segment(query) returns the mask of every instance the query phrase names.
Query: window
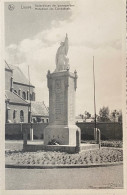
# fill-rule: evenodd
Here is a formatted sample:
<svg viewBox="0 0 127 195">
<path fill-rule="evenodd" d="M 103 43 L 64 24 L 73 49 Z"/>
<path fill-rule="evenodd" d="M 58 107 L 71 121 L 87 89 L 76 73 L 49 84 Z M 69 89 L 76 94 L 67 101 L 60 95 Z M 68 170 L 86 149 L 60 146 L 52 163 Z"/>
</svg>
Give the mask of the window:
<svg viewBox="0 0 127 195">
<path fill-rule="evenodd" d="M 30 100 L 32 100 L 32 94 L 30 94 Z"/>
<path fill-rule="evenodd" d="M 24 122 L 24 113 L 22 109 L 20 112 L 20 122 Z"/>
<path fill-rule="evenodd" d="M 39 117 L 37 117 L 37 122 L 40 123 L 41 122 L 41 118 Z"/>
<path fill-rule="evenodd" d="M 13 119 L 17 118 L 16 117 L 16 111 L 14 109 L 13 114 Z"/>
<path fill-rule="evenodd" d="M 32 100 L 35 101 L 35 93 L 33 91 L 32 96 Z"/>
<path fill-rule="evenodd" d="M 22 94 L 22 98 L 26 100 L 26 94 L 23 90 Z"/>
<path fill-rule="evenodd" d="M 16 114 L 17 110 L 14 110 L 13 113 L 13 119 L 15 123 L 16 121 Z"/>
<path fill-rule="evenodd" d="M 29 91 L 27 91 L 27 100 L 29 100 Z"/>
<path fill-rule="evenodd" d="M 37 122 L 35 117 L 34 119 L 33 117 L 33 123 L 36 123 Z"/>
<path fill-rule="evenodd" d="M 12 92 L 13 88 L 13 77 L 11 77 L 10 84 L 10 89 Z"/>
<path fill-rule="evenodd" d="M 18 93 L 19 97 L 21 94 L 20 95 L 21 91 L 19 88 Z"/>
<path fill-rule="evenodd" d="M 46 120 L 47 124 L 49 122 L 47 118 Z"/>
</svg>

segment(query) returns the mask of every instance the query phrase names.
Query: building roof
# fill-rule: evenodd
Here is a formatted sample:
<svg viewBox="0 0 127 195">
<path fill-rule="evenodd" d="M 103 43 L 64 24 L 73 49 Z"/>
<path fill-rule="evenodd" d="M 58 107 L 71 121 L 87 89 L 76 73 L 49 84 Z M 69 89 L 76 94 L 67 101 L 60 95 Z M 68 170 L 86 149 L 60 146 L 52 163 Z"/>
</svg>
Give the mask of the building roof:
<svg viewBox="0 0 127 195">
<path fill-rule="evenodd" d="M 12 71 L 12 70 L 9 66 L 7 62 L 5 60 L 5 69 Z"/>
<path fill-rule="evenodd" d="M 6 90 L 5 93 L 5 99 L 6 101 L 9 100 L 9 103 L 20 104 L 25 105 L 29 105 L 29 103 L 19 96 L 17 93 Z"/>
<path fill-rule="evenodd" d="M 32 101 L 31 104 L 31 108 L 32 116 L 49 116 L 49 111 L 47 107 L 45 106 L 44 102 L 36 102 Z"/>
<path fill-rule="evenodd" d="M 12 70 L 13 72 L 13 81 L 19 83 L 29 85 L 30 84 L 31 86 L 35 87 L 30 83 L 29 82 L 29 81 L 18 66 L 11 65 L 9 64 L 5 61 L 5 68 L 9 70 Z"/>
</svg>

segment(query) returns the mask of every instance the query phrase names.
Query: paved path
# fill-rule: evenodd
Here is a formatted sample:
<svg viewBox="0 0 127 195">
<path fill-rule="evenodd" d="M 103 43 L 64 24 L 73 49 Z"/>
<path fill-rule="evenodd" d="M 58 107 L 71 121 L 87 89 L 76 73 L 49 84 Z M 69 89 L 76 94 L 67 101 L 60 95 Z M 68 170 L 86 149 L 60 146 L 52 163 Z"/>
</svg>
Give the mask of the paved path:
<svg viewBox="0 0 127 195">
<path fill-rule="evenodd" d="M 13 169 L 7 168 L 6 171 L 6 190 L 12 190 L 31 189 L 29 190 L 36 189 L 75 189 L 102 188 L 122 188 L 123 186 L 123 167 L 124 166 L 121 165 L 117 166 L 106 167 L 92 168 L 86 168 L 64 169 Z"/>
</svg>

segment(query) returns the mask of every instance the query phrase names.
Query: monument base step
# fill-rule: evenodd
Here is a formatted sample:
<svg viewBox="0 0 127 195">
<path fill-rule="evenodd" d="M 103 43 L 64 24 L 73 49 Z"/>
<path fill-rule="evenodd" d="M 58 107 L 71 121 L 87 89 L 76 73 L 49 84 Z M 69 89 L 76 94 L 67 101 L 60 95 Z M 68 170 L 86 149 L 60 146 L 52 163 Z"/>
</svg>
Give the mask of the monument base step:
<svg viewBox="0 0 127 195">
<path fill-rule="evenodd" d="M 38 144 L 34 142 L 32 143 L 30 143 L 26 145 L 23 145 L 23 149 L 24 151 L 28 151 L 33 152 L 41 150 L 48 151 L 57 151 L 71 153 L 77 153 L 81 151 L 81 152 L 85 150 L 90 150 L 99 149 L 99 144 L 81 144 L 80 147 L 77 148 L 76 146 L 62 145 L 48 145 Z"/>
<path fill-rule="evenodd" d="M 99 144 L 81 144 L 80 147 L 81 152 L 83 150 L 90 150 L 99 149 Z"/>
</svg>

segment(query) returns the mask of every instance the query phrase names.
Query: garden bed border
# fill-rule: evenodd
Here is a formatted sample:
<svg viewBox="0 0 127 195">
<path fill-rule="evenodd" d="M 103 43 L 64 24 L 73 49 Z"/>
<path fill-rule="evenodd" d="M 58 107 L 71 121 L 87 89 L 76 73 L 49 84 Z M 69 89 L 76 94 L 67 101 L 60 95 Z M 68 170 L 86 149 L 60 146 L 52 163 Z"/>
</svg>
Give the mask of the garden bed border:
<svg viewBox="0 0 127 195">
<path fill-rule="evenodd" d="M 6 163 L 5 168 L 13 168 L 28 169 L 49 169 L 64 168 L 87 168 L 102 167 L 115 166 L 122 165 L 123 163 L 123 161 L 119 161 L 121 162 L 104 163 L 95 164 L 83 165 L 79 164 L 73 165 L 21 165 L 11 164 L 7 164 Z"/>
</svg>

